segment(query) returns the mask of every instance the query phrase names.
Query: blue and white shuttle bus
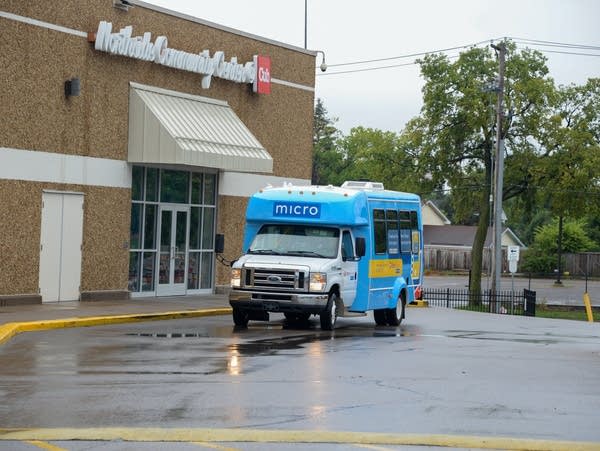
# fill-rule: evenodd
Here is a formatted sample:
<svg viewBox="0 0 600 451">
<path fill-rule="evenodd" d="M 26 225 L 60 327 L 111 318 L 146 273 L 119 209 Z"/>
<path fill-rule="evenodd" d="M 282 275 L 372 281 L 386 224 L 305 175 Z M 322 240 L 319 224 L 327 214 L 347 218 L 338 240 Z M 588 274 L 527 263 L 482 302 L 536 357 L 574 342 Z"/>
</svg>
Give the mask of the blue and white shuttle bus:
<svg viewBox="0 0 600 451">
<path fill-rule="evenodd" d="M 232 265 L 231 291 L 229 297 L 235 325 L 246 327 L 249 320 L 269 320 L 269 312 L 281 312 L 290 320 L 306 320 L 312 315 L 319 315 L 322 329 L 333 330 L 338 316 L 363 316 L 372 309 L 376 325 L 398 326 L 404 317 L 406 304 L 420 297 L 423 274 L 423 247 L 420 199 L 418 195 L 385 190 L 382 183 L 350 181 L 340 186 L 285 186 L 264 189 L 252 196 L 248 203 L 242 256 Z"/>
</svg>

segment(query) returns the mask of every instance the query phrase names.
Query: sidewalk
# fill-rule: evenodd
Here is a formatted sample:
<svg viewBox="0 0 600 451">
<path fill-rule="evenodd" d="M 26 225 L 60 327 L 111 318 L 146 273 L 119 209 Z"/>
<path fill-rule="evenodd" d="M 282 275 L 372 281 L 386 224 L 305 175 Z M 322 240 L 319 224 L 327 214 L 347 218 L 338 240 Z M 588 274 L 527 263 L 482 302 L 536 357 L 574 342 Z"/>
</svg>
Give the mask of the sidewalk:
<svg viewBox="0 0 600 451">
<path fill-rule="evenodd" d="M 64 327 L 86 326 L 116 322 L 124 322 L 178 318 L 222 314 L 228 314 L 230 306 L 226 295 L 199 295 L 195 296 L 185 296 L 134 298 L 128 300 L 114 301 L 90 301 L 84 302 L 74 301 L 15 306 L 0 307 L 0 343 L 20 332 L 26 331 Z"/>
<path fill-rule="evenodd" d="M 15 306 L 0 307 L 0 323 L 60 319 L 70 317 L 85 317 L 153 313 L 160 313 L 178 311 L 187 311 L 211 308 L 220 308 L 229 307 L 227 295 L 196 295 L 192 296 L 148 297 L 116 301 L 88 301 L 84 302 L 74 301 Z"/>
</svg>

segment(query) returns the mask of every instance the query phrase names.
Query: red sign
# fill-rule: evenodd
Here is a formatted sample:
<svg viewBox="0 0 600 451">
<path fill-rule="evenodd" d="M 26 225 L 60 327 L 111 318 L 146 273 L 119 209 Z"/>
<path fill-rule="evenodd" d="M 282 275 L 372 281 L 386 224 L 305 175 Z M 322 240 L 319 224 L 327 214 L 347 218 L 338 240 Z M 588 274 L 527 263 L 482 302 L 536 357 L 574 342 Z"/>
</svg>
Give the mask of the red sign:
<svg viewBox="0 0 600 451">
<path fill-rule="evenodd" d="M 270 94 L 271 90 L 271 61 L 269 56 L 258 55 L 254 57 L 257 72 L 253 86 L 253 92 L 260 94 Z"/>
</svg>

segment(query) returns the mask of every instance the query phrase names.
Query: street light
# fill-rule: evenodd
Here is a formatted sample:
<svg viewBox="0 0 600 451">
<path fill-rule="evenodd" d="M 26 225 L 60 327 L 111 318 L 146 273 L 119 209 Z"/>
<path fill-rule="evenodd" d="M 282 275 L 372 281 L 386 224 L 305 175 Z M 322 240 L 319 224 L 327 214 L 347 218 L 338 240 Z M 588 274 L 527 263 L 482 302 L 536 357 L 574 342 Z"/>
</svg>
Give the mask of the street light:
<svg viewBox="0 0 600 451">
<path fill-rule="evenodd" d="M 321 53 L 323 57 L 321 65 L 319 66 L 321 71 L 324 72 L 327 70 L 327 65 L 325 61 L 325 55 L 323 51 L 319 50 L 317 50 L 316 53 L 317 54 Z"/>
</svg>

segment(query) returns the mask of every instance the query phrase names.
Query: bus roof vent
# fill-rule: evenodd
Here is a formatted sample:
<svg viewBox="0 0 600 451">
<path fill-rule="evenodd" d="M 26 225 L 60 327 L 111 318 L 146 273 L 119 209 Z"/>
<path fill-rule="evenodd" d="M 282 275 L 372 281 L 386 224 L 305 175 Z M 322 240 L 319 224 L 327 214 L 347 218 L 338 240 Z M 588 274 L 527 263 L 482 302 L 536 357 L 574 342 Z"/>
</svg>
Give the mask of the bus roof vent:
<svg viewBox="0 0 600 451">
<path fill-rule="evenodd" d="M 360 190 L 370 190 L 379 191 L 384 190 L 384 186 L 382 182 L 359 181 L 345 181 L 341 186 L 342 188 Z"/>
</svg>

